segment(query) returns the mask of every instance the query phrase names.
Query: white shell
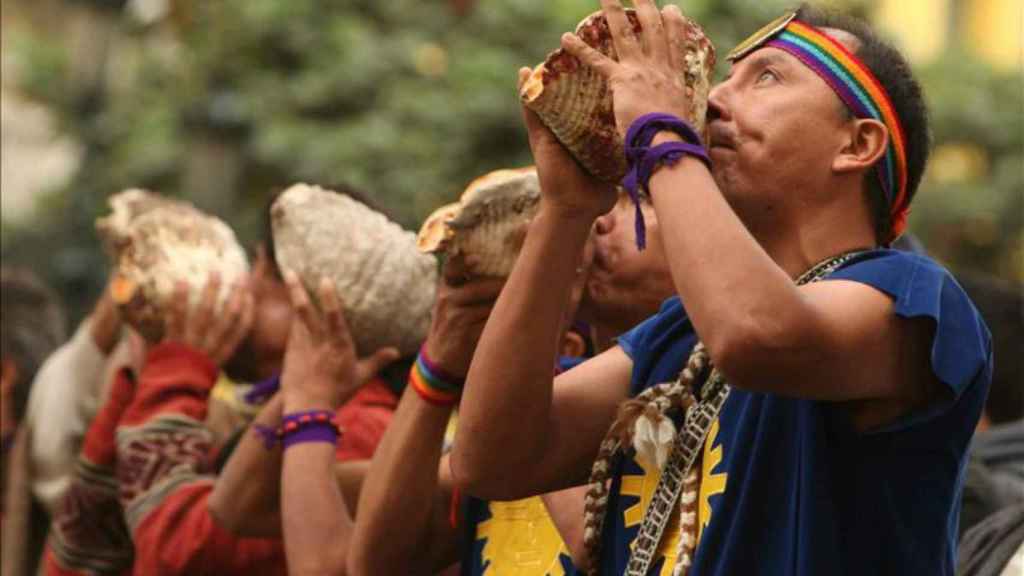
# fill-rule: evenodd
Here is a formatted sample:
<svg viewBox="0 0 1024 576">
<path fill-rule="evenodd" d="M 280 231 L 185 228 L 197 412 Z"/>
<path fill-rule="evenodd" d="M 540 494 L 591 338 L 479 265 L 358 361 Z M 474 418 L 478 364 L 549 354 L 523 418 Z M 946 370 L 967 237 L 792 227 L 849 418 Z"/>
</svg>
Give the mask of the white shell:
<svg viewBox="0 0 1024 576">
<path fill-rule="evenodd" d="M 417 245 L 422 252 L 442 252 L 450 257 L 460 255 L 466 257 L 467 273 L 480 276 L 505 277 L 510 273 L 523 243 L 528 225 L 536 213 L 539 204 L 540 190 L 535 168 L 498 170 L 487 174 L 470 183 L 459 202 L 443 206 L 430 215 L 424 223 L 417 238 Z"/>
<path fill-rule="evenodd" d="M 211 272 L 218 272 L 222 281 L 217 303 L 218 309 L 225 304 L 234 283 L 244 278 L 249 269 L 246 255 L 229 226 L 217 218 L 203 213 L 189 203 L 164 197 L 142 189 L 128 189 L 107 199 L 113 213 L 97 220 L 96 226 L 115 265 L 115 298 L 122 307 L 129 323 L 151 341 L 159 340 L 163 334 L 164 310 L 179 280 L 188 283 L 190 306 L 195 306 Z"/>
<path fill-rule="evenodd" d="M 639 416 L 635 425 L 633 441 L 637 459 L 648 467 L 654 466 L 658 470 L 663 469 L 676 435 L 676 429 L 671 419 L 664 417 L 659 417 L 653 420 L 645 413 Z"/>
<path fill-rule="evenodd" d="M 437 266 L 434 258 L 420 253 L 416 248 L 414 235 L 363 204 L 345 195 L 307 184 L 295 184 L 281 195 L 271 209 L 276 258 L 281 268 L 295 271 L 314 298 L 321 277 L 327 277 L 333 282 L 344 306 L 345 316 L 360 355 L 367 355 L 382 347 L 395 346 L 404 354 L 414 353 L 425 339 L 429 327 L 436 288 Z"/>
</svg>

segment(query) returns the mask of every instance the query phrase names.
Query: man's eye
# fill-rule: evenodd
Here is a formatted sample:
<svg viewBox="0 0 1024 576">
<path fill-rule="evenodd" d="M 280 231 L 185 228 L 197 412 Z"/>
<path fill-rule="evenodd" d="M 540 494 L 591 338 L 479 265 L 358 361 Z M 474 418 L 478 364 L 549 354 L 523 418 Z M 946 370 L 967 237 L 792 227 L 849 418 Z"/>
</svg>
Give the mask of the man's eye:
<svg viewBox="0 0 1024 576">
<path fill-rule="evenodd" d="M 757 83 L 760 83 L 771 80 L 777 80 L 777 75 L 773 71 L 769 70 L 763 70 L 759 75 L 757 79 Z"/>
</svg>

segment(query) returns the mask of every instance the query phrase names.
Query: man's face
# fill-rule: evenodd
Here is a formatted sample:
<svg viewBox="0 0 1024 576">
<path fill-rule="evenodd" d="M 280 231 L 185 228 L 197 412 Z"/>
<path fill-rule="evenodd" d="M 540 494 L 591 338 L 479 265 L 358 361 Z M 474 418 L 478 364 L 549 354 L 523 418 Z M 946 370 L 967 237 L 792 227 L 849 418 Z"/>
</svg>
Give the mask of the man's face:
<svg viewBox="0 0 1024 576">
<path fill-rule="evenodd" d="M 224 369 L 232 379 L 253 382 L 272 377 L 280 372 L 287 344 L 293 313 L 287 289 L 283 281 L 274 274 L 270 263 L 260 250 L 253 267 L 252 276 L 252 287 L 254 300 L 253 321 L 250 331 Z"/>
<path fill-rule="evenodd" d="M 635 207 L 625 193 L 620 193 L 619 200 L 611 211 L 598 219 L 593 230 L 594 255 L 581 306 L 581 317 L 593 323 L 603 324 L 616 331 L 624 331 L 656 312 L 663 300 L 675 293 L 659 233 L 657 217 L 651 205 L 645 202 L 642 207 L 646 224 L 646 250 L 637 249 L 635 229 Z"/>
<path fill-rule="evenodd" d="M 842 103 L 828 85 L 814 72 L 787 52 L 770 47 L 757 50 L 734 64 L 727 79 L 712 89 L 709 100 L 709 154 L 713 164 L 713 174 L 724 195 L 748 226 L 758 226 L 760 222 L 791 223 L 794 215 L 807 214 L 808 205 L 818 201 L 812 194 L 829 189 L 832 161 L 843 146 L 843 125 L 849 121 Z M 827 31 L 848 46 L 853 37 L 840 31 Z"/>
</svg>

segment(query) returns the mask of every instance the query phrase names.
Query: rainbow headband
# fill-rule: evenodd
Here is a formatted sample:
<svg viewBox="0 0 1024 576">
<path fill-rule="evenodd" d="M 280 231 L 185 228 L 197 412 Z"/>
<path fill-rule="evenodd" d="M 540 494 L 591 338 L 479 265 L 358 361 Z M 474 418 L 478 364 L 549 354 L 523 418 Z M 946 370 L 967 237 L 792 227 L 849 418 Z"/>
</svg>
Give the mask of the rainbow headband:
<svg viewBox="0 0 1024 576">
<path fill-rule="evenodd" d="M 884 160 L 878 163 L 878 175 L 890 207 L 891 229 L 891 240 L 897 238 L 904 231 L 909 208 L 907 201 L 907 167 L 904 131 L 887 92 L 867 66 L 836 40 L 817 29 L 795 19 L 797 13 L 789 13 L 767 25 L 734 49 L 726 58 L 735 62 L 759 47 L 770 46 L 783 50 L 797 58 L 822 78 L 857 118 L 870 118 L 880 121 L 887 127 L 890 139 Z"/>
</svg>

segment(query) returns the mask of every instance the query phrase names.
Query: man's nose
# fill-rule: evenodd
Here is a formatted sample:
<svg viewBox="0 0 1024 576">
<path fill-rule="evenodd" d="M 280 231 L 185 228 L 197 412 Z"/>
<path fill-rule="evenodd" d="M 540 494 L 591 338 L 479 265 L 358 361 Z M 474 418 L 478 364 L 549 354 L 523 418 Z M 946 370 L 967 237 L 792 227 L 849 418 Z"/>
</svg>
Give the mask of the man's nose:
<svg viewBox="0 0 1024 576">
<path fill-rule="evenodd" d="M 607 235 L 614 229 L 615 223 L 615 211 L 614 209 L 597 218 L 594 224 L 594 230 L 597 235 Z"/>
<path fill-rule="evenodd" d="M 727 82 L 721 82 L 712 87 L 709 93 L 706 121 L 709 122 L 720 119 L 727 119 L 726 97 L 727 95 Z"/>
</svg>

